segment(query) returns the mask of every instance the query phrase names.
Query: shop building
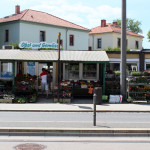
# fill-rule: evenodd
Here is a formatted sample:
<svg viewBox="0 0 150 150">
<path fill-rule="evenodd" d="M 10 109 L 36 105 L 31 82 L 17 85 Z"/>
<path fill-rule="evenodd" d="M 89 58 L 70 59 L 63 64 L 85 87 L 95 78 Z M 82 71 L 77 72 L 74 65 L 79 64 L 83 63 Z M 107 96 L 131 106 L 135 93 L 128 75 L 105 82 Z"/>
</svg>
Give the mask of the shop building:
<svg viewBox="0 0 150 150">
<path fill-rule="evenodd" d="M 27 10 L 20 11 L 20 6 L 16 6 L 15 9 L 15 13 L 9 16 L 3 17 L 5 18 L 0 18 L 0 48 L 5 45 L 9 45 L 11 43 L 19 43 L 23 41 L 34 42 L 32 43 L 46 42 L 50 43 L 53 42 L 57 43 L 58 39 L 58 33 L 61 32 L 61 45 L 62 49 L 67 50 L 88 50 L 88 39 L 89 29 L 83 27 L 70 22 L 47 13 L 34 10 L 27 9 Z"/>
<path fill-rule="evenodd" d="M 128 72 L 135 71 L 145 71 L 145 70 L 149 71 L 150 69 L 150 50 L 148 49 L 143 49 L 140 51 L 127 51 L 127 70 Z M 120 55 L 121 57 L 121 52 L 119 51 L 106 51 L 107 54 L 109 59 L 109 64 L 107 65 L 107 69 L 115 71 L 120 71 L 121 62 Z"/>
<path fill-rule="evenodd" d="M 0 79 L 3 80 L 12 80 L 13 82 L 13 87 L 14 85 L 14 80 L 17 74 L 29 74 L 39 76 L 43 67 L 50 70 L 52 74 L 53 78 L 52 88 L 55 89 L 55 88 L 58 84 L 58 55 L 58 51 L 34 50 L 0 50 L 0 59 L 1 63 L 0 74 L 1 75 Z M 60 53 L 61 69 L 61 81 L 66 80 L 70 81 L 74 80 L 75 81 L 79 80 L 88 81 L 101 81 L 103 88 L 103 93 L 105 93 L 105 75 L 106 65 L 109 61 L 108 57 L 105 51 L 100 51 L 102 52 L 96 51 L 66 51 L 62 50 Z M 37 84 L 37 89 L 39 88 L 38 85 L 38 81 Z"/>
</svg>

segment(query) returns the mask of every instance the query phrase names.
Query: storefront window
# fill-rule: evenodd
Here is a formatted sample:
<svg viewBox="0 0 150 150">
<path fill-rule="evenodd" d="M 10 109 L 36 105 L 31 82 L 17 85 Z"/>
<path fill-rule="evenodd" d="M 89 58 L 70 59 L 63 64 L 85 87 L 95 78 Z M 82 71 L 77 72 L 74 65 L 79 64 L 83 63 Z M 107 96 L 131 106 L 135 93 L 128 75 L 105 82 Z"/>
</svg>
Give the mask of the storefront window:
<svg viewBox="0 0 150 150">
<path fill-rule="evenodd" d="M 33 76 L 34 74 L 35 76 L 35 62 L 27 62 L 27 73 Z"/>
<path fill-rule="evenodd" d="M 8 78 L 12 78 L 13 77 L 12 64 L 13 63 L 5 62 L 1 62 L 1 77 Z"/>
<path fill-rule="evenodd" d="M 79 63 L 66 63 L 65 66 L 65 79 L 79 79 Z"/>
<path fill-rule="evenodd" d="M 93 64 L 87 63 L 88 64 L 84 63 L 83 66 L 83 78 L 86 79 L 96 79 L 97 71 L 97 64 Z"/>
<path fill-rule="evenodd" d="M 120 69 L 120 63 L 109 63 L 108 65 L 107 63 L 106 70 L 107 71 L 119 71 Z"/>
<path fill-rule="evenodd" d="M 150 71 L 150 64 L 146 64 L 146 70 L 149 71 Z"/>
<path fill-rule="evenodd" d="M 127 64 L 126 67 L 126 69 L 129 76 L 131 72 L 134 71 L 138 71 L 137 64 Z"/>
</svg>

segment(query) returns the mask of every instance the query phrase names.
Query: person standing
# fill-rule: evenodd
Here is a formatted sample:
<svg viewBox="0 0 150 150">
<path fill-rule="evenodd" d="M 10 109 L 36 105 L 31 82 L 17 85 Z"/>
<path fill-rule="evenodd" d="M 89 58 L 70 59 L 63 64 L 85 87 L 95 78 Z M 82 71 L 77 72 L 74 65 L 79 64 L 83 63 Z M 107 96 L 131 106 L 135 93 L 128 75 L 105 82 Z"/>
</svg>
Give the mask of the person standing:
<svg viewBox="0 0 150 150">
<path fill-rule="evenodd" d="M 46 68 L 42 68 L 42 73 L 40 75 L 41 80 L 41 84 L 42 96 L 44 96 L 44 92 L 46 91 L 46 97 L 48 100 L 48 88 L 47 77 L 47 73 L 45 69 Z"/>
<path fill-rule="evenodd" d="M 51 91 L 51 88 L 52 76 L 50 72 L 51 71 L 47 71 L 47 81 L 49 90 Z"/>
</svg>

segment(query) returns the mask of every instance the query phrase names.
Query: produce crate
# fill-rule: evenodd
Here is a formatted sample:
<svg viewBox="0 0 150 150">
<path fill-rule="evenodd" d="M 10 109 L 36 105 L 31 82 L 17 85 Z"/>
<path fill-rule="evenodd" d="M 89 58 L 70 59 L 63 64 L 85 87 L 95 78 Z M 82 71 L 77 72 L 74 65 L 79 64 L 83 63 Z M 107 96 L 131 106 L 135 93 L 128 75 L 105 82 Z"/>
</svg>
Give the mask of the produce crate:
<svg viewBox="0 0 150 150">
<path fill-rule="evenodd" d="M 12 103 L 12 99 L 0 99 L 0 103 Z"/>
</svg>

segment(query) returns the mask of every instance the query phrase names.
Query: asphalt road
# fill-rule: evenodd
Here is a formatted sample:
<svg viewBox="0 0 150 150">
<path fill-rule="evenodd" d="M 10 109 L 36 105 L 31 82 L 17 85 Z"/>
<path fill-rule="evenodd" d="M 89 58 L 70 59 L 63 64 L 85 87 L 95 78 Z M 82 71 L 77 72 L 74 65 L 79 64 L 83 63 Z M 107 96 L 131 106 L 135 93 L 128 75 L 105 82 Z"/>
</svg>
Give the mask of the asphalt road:
<svg viewBox="0 0 150 150">
<path fill-rule="evenodd" d="M 0 127 L 32 127 L 36 128 L 40 127 L 47 128 L 45 127 L 52 128 L 94 128 L 93 125 L 93 113 L 91 112 L 0 112 Z M 124 113 L 118 112 L 106 112 L 108 113 L 102 112 L 97 113 L 96 121 L 97 119 L 96 127 L 101 128 L 149 128 L 150 126 L 150 113 L 128 113 L 122 112 Z"/>
<path fill-rule="evenodd" d="M 33 148 L 33 146 L 35 147 L 40 146 L 44 148 L 43 150 L 68 150 L 92 150 L 90 149 L 98 150 L 102 149 L 103 150 L 134 150 L 132 149 L 139 150 L 148 150 L 150 146 L 150 138 L 148 137 L 133 137 L 135 138 L 127 137 L 81 137 L 65 137 L 61 136 L 57 137 L 46 137 L 40 136 L 36 137 L 22 136 L 8 136 L 10 137 L 4 136 L 0 136 L 0 144 L 1 150 L 14 150 L 18 147 L 21 147 L 22 145 L 27 148 L 27 146 L 29 150 L 29 146 Z"/>
</svg>

